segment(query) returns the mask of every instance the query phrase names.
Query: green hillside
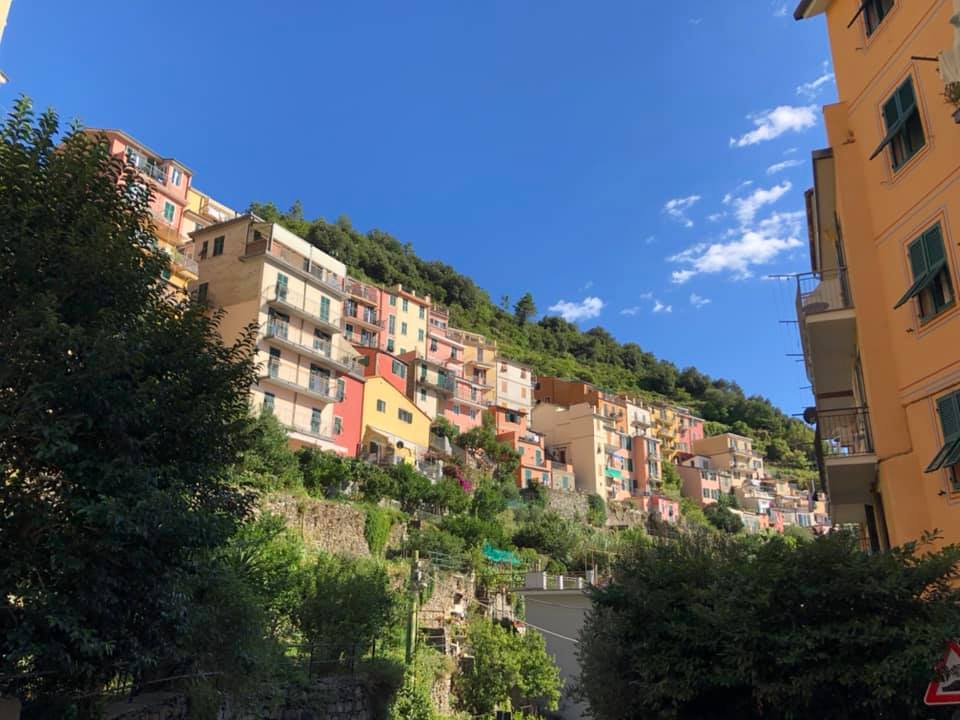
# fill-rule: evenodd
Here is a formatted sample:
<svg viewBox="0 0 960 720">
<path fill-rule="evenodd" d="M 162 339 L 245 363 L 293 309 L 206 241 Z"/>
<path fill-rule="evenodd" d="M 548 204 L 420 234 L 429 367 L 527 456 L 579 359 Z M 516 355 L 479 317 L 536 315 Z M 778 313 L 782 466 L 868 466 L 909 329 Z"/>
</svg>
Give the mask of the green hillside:
<svg viewBox="0 0 960 720">
<path fill-rule="evenodd" d="M 385 285 L 400 283 L 449 307 L 453 324 L 466 330 L 482 333 L 497 340 L 503 354 L 534 367 L 539 374 L 581 379 L 607 389 L 651 397 L 661 397 L 687 407 L 708 421 L 708 432 L 714 433 L 729 429 L 754 438 L 764 448 L 767 459 L 783 467 L 812 468 L 813 432 L 801 420 L 787 416 L 762 396 L 746 396 L 736 382 L 712 378 L 692 367 L 680 369 L 672 363 L 658 358 L 635 343 L 620 343 L 601 326 L 584 331 L 558 317 L 544 317 L 535 323 L 530 319 L 537 314 L 532 299 L 521 287 L 514 298 L 501 297 L 497 303 L 471 279 L 443 262 L 422 260 L 411 246 L 378 229 L 363 233 L 353 228 L 348 218 L 342 217 L 334 223 L 305 219 L 299 203 L 283 213 L 272 203 L 252 203 L 249 210 L 266 220 L 279 223 L 346 264 L 354 276 Z"/>
</svg>

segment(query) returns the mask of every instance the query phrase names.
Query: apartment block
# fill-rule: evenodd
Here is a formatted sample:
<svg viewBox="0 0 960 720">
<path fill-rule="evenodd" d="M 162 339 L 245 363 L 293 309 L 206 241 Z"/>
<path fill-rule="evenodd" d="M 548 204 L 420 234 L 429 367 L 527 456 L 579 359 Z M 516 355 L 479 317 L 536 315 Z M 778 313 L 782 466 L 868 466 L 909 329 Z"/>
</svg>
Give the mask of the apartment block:
<svg viewBox="0 0 960 720">
<path fill-rule="evenodd" d="M 575 475 L 571 464 L 549 459 L 544 435 L 533 431 L 529 427 L 527 414 L 512 408 L 494 405 L 489 411 L 493 417 L 497 439 L 508 444 L 522 455 L 517 474 L 517 485 L 521 488 L 527 488 L 535 484 L 558 490 L 575 490 Z"/>
<path fill-rule="evenodd" d="M 824 108 L 828 147 L 812 153 L 813 187 L 806 195 L 811 271 L 798 277 L 797 310 L 801 339 L 815 403 L 806 418 L 816 423 L 821 472 L 834 522 L 859 528 L 864 547 L 874 550 L 918 539 L 926 531 L 939 528 L 945 543 L 960 542 L 960 333 L 958 229 L 960 225 L 960 112 L 946 98 L 949 83 L 960 83 L 960 5 L 948 0 L 803 0 L 794 12 L 798 20 L 824 15 L 831 45 L 839 101 Z"/>
<path fill-rule="evenodd" d="M 431 419 L 402 392 L 384 378 L 375 376 L 367 379 L 364 387 L 361 440 L 361 457 L 372 463 L 387 465 L 402 463 L 417 465 L 429 450 Z"/>
<path fill-rule="evenodd" d="M 308 446 L 353 456 L 357 450 L 355 427 L 363 400 L 364 376 L 357 351 L 342 337 L 345 265 L 278 225 L 266 223 L 251 215 L 245 215 L 194 231 L 193 238 L 200 250 L 200 278 L 194 289 L 197 300 L 227 311 L 219 329 L 227 342 L 232 342 L 251 325 L 257 325 L 257 358 L 260 368 L 259 382 L 252 389 L 252 406 L 270 410 L 288 429 L 293 447 Z"/>
<path fill-rule="evenodd" d="M 382 344 L 384 325 L 381 309 L 383 291 L 377 286 L 348 277 L 344 285 L 348 295 L 344 303 L 344 338 L 356 347 L 377 348 L 385 349 Z"/>
<path fill-rule="evenodd" d="M 693 450 L 696 455 L 707 457 L 713 469 L 729 469 L 735 480 L 739 481 L 753 479 L 758 480 L 765 477 L 763 456 L 753 451 L 752 439 L 731 433 L 725 433 L 696 440 L 693 445 Z"/>
<path fill-rule="evenodd" d="M 363 367 L 364 377 L 381 377 L 392 385 L 400 392 L 407 394 L 410 371 L 408 363 L 396 356 L 378 349 L 364 346 L 356 346 L 355 348 L 361 357 L 359 362 Z"/>
<path fill-rule="evenodd" d="M 498 405 L 511 408 L 518 411 L 531 413 L 535 402 L 535 386 L 538 378 L 530 367 L 501 356 L 494 359 L 493 370 L 493 381 L 495 385 L 495 401 Z"/>
<path fill-rule="evenodd" d="M 181 225 L 181 234 L 189 237 L 195 230 L 201 230 L 205 227 L 235 218 L 239 214 L 232 209 L 200 191 L 191 185 L 187 190 L 187 203 L 183 213 L 183 219 Z"/>
<path fill-rule="evenodd" d="M 111 155 L 121 159 L 129 166 L 135 168 L 151 193 L 150 207 L 158 241 L 158 248 L 170 257 L 170 266 L 164 273 L 164 278 L 177 293 L 186 293 L 189 284 L 198 279 L 198 268 L 194 256 L 194 246 L 183 225 L 184 216 L 188 203 L 188 193 L 192 178 L 192 171 L 177 160 L 163 157 L 121 130 L 90 128 L 84 131 L 91 135 L 104 138 Z"/>
<path fill-rule="evenodd" d="M 428 317 L 431 304 L 429 296 L 421 296 L 398 285 L 393 287 L 381 289 L 378 318 L 382 323 L 379 333 L 379 347 L 391 353 L 402 355 L 413 352 L 425 357 L 427 345 Z"/>
</svg>

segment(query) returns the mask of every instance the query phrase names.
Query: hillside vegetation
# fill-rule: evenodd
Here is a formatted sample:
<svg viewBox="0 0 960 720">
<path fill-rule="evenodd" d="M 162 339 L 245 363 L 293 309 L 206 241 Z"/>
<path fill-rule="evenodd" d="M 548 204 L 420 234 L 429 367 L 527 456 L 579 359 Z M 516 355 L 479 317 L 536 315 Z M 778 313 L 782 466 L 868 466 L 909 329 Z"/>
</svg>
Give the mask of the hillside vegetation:
<svg viewBox="0 0 960 720">
<path fill-rule="evenodd" d="M 402 243 L 387 233 L 376 229 L 363 233 L 353 228 L 348 218 L 342 217 L 335 222 L 305 219 L 299 202 L 284 213 L 272 203 L 252 203 L 249 210 L 266 220 L 279 223 L 346 264 L 351 275 L 385 285 L 402 284 L 405 288 L 430 295 L 433 300 L 449 307 L 453 325 L 495 338 L 504 354 L 532 366 L 539 374 L 581 379 L 607 389 L 653 398 L 660 397 L 687 407 L 708 421 L 708 434 L 730 430 L 755 438 L 768 459 L 785 467 L 808 468 L 812 465 L 813 432 L 802 421 L 789 417 L 762 396 L 747 396 L 735 381 L 712 378 L 693 367 L 681 368 L 646 351 L 635 343 L 621 343 L 600 326 L 584 331 L 559 317 L 546 316 L 535 322 L 530 320 L 537 314 L 533 298 L 520 287 L 516 298 L 502 297 L 498 304 L 469 277 L 442 262 L 424 260 L 416 255 L 410 243 Z"/>
</svg>

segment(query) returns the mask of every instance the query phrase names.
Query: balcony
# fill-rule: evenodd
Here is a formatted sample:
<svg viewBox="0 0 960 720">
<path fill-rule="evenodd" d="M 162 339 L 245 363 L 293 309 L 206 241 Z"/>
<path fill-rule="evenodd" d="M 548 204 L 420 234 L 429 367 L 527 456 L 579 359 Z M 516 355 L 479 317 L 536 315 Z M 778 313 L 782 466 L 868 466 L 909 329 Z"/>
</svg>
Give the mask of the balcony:
<svg viewBox="0 0 960 720">
<path fill-rule="evenodd" d="M 447 376 L 433 376 L 421 374 L 419 378 L 419 384 L 432 387 L 448 395 L 454 395 L 456 391 L 456 384 L 454 378 Z"/>
<path fill-rule="evenodd" d="M 199 270 L 197 261 L 187 255 L 179 249 L 164 250 L 170 257 L 171 264 L 177 272 L 193 275 L 195 280 L 199 275 Z"/>
<path fill-rule="evenodd" d="M 328 313 L 324 316 L 320 302 L 306 300 L 302 295 L 289 291 L 280 284 L 264 292 L 265 303 L 270 307 L 285 314 L 290 314 L 307 320 L 321 329 L 333 334 L 341 331 L 340 319 Z"/>
<path fill-rule="evenodd" d="M 158 183 L 162 184 L 166 184 L 167 173 L 166 166 L 158 163 L 154 160 L 138 153 L 132 152 L 127 152 L 127 162 L 144 175 Z"/>
<path fill-rule="evenodd" d="M 856 318 L 846 269 L 840 268 L 822 272 L 797 275 L 798 285 L 796 303 L 800 334 L 804 352 L 807 374 L 818 394 L 849 391 L 852 366 L 856 356 Z"/>
<path fill-rule="evenodd" d="M 284 425 L 289 432 L 307 436 L 313 439 L 332 443 L 335 442 L 335 436 L 330 427 L 315 421 L 311 421 L 308 425 L 297 423 L 289 423 Z"/>
<path fill-rule="evenodd" d="M 335 356 L 331 343 L 319 338 L 313 338 L 310 344 L 294 341 L 293 336 L 301 332 L 299 328 L 291 328 L 287 322 L 273 320 L 268 323 L 263 335 L 264 339 L 318 362 L 329 368 L 358 376 L 363 376 L 363 368 L 356 359 L 348 355 Z"/>
<path fill-rule="evenodd" d="M 352 296 L 374 305 L 379 304 L 379 290 L 372 287 L 366 284 L 348 277 L 345 283 L 345 290 Z"/>
<path fill-rule="evenodd" d="M 305 383 L 289 378 L 290 374 L 296 374 L 296 368 L 293 373 L 289 373 L 289 367 L 285 368 L 283 363 L 271 359 L 267 364 L 266 371 L 261 374 L 259 378 L 260 383 L 272 385 L 289 390 L 321 402 L 328 403 L 340 402 L 344 399 L 339 390 L 337 380 L 320 375 L 311 375 Z M 287 377 L 281 375 L 286 373 Z"/>
<path fill-rule="evenodd" d="M 838 522 L 859 522 L 866 506 L 874 504 L 873 484 L 875 480 L 877 459 L 873 442 L 868 408 L 862 407 L 830 410 L 818 410 L 817 415 L 818 458 L 823 470 L 834 519 Z"/>
<path fill-rule="evenodd" d="M 379 332 L 383 327 L 383 321 L 378 316 L 377 312 L 368 311 L 362 308 L 354 306 L 350 308 L 349 304 L 345 306 L 343 315 L 341 321 L 344 326 L 348 323 L 352 325 L 358 325 L 374 331 Z"/>
<path fill-rule="evenodd" d="M 261 256 L 266 256 L 301 278 L 318 285 L 323 290 L 342 300 L 346 295 L 343 279 L 304 256 L 289 249 L 258 230 L 254 230 L 246 243 L 245 252 L 241 259 L 248 259 Z"/>
<path fill-rule="evenodd" d="M 476 357 L 467 361 L 467 365 L 472 365 L 481 368 L 491 369 L 495 368 L 496 360 L 496 351 L 488 348 L 477 348 Z"/>
</svg>

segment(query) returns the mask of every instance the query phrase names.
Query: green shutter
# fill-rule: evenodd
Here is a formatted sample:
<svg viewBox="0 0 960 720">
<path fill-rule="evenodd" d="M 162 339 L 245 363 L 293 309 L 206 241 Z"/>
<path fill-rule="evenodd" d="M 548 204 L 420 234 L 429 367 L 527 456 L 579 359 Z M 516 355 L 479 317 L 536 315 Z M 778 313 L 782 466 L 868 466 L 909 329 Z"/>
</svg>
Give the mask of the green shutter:
<svg viewBox="0 0 960 720">
<path fill-rule="evenodd" d="M 896 94 L 883 106 L 883 114 L 885 123 L 885 127 L 888 131 L 896 125 L 899 119 L 900 115 Z"/>
<path fill-rule="evenodd" d="M 896 304 L 893 309 L 897 309 L 929 287 L 937 278 L 946 265 L 945 252 L 939 226 L 938 225 L 910 244 L 908 251 L 910 264 L 914 282 Z"/>
<path fill-rule="evenodd" d="M 924 250 L 924 243 L 920 240 L 915 240 L 909 247 L 909 255 L 911 268 L 914 280 L 919 280 L 924 276 L 928 268 L 926 261 L 926 256 Z"/>
<path fill-rule="evenodd" d="M 345 400 L 345 382 L 341 379 L 337 379 L 337 399 L 340 403 Z"/>
<path fill-rule="evenodd" d="M 941 263 L 945 262 L 946 256 L 939 223 L 923 235 L 923 244 L 926 252 L 927 266 L 930 269 Z"/>
<path fill-rule="evenodd" d="M 926 473 L 934 472 L 943 468 L 955 465 L 960 461 L 960 393 L 954 393 L 937 400 L 937 409 L 944 438 L 944 445 L 925 469 Z"/>
<path fill-rule="evenodd" d="M 871 161 L 886 148 L 903 129 L 905 124 L 917 110 L 912 82 L 912 78 L 909 78 L 883 106 L 883 116 L 886 128 L 886 134 L 881 142 L 869 157 Z"/>
<path fill-rule="evenodd" d="M 899 106 L 900 116 L 903 117 L 907 115 L 916 104 L 914 91 L 913 87 L 912 78 L 909 78 L 899 89 L 896 94 L 896 98 Z"/>
</svg>

